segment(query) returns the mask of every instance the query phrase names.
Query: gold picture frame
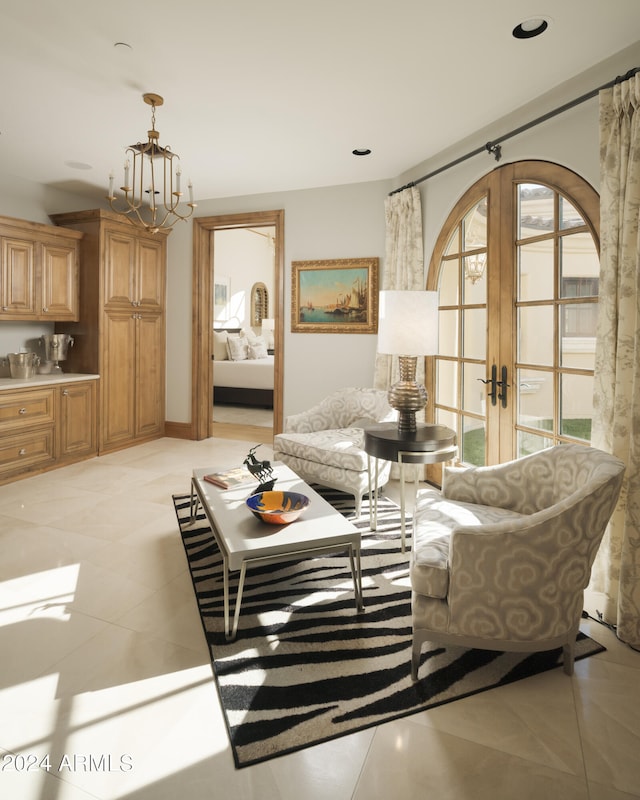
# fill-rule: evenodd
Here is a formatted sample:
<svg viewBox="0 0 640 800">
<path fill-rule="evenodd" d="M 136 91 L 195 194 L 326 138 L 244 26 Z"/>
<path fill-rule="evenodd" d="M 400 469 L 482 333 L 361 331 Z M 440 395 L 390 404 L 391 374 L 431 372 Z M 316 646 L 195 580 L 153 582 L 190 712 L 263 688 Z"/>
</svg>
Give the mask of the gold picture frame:
<svg viewBox="0 0 640 800">
<path fill-rule="evenodd" d="M 291 331 L 297 333 L 348 333 L 377 334 L 378 316 L 378 282 L 379 258 L 367 258 L 301 261 L 292 261 L 291 322 Z"/>
</svg>

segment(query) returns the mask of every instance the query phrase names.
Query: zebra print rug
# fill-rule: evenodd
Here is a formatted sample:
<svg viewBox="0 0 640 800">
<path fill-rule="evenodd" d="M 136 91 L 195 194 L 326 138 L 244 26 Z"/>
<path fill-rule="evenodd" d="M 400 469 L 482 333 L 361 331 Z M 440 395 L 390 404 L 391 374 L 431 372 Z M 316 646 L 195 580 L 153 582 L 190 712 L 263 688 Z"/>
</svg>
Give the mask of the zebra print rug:
<svg viewBox="0 0 640 800">
<path fill-rule="evenodd" d="M 356 613 L 352 579 L 346 555 L 337 555 L 248 569 L 236 641 L 225 641 L 223 622 L 222 562 L 207 521 L 200 509 L 195 526 L 189 526 L 189 495 L 175 495 L 174 502 L 236 764 L 243 767 L 548 670 L 562 664 L 561 650 L 533 655 L 436 647 L 423 649 L 419 683 L 414 685 L 410 678 L 411 628 L 408 553 L 400 553 L 400 508 L 385 498 L 378 502 L 378 531 L 368 530 L 368 506 L 365 498 L 361 519 L 353 523 L 362 529 L 362 560 L 365 613 Z M 315 486 L 326 499 L 347 516 L 353 517 L 353 497 Z M 605 649 L 580 633 L 575 657 L 582 658 Z M 231 576 L 231 598 L 235 598 L 236 584 Z"/>
</svg>

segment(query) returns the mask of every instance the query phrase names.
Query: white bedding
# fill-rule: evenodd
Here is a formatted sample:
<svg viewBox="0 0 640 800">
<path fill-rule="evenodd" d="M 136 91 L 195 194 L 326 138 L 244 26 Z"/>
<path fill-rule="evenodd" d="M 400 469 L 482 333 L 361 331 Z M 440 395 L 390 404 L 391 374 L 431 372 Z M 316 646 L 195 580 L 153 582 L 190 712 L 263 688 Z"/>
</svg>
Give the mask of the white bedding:
<svg viewBox="0 0 640 800">
<path fill-rule="evenodd" d="M 226 360 L 213 362 L 213 372 L 214 386 L 219 387 L 247 388 L 252 389 L 274 389 L 274 356 L 270 355 L 265 358 L 259 359 L 251 359 L 236 361 Z"/>
</svg>

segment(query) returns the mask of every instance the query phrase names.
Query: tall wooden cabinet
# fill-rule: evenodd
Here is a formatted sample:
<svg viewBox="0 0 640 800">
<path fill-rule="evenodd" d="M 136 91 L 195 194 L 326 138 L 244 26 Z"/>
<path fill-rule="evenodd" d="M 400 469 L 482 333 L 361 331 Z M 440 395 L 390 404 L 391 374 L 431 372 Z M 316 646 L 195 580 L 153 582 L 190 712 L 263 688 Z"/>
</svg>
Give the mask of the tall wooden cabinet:
<svg viewBox="0 0 640 800">
<path fill-rule="evenodd" d="M 100 374 L 99 429 L 99 453 L 117 449 L 164 435 L 165 412 L 165 344 L 166 230 L 150 235 L 112 212 L 95 210 L 51 215 L 56 224 L 82 232 L 80 296 L 80 318 L 78 323 L 56 323 L 56 331 L 74 336 L 74 346 L 68 350 L 67 369 L 77 372 L 94 372 Z"/>
</svg>

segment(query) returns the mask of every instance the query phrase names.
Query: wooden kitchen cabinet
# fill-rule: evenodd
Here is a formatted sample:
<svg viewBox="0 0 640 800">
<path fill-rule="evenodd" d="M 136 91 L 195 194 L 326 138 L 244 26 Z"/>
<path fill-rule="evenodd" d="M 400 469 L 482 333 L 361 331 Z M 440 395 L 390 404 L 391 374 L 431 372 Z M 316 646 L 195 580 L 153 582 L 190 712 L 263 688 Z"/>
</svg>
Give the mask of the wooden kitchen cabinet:
<svg viewBox="0 0 640 800">
<path fill-rule="evenodd" d="M 0 320 L 47 321 L 70 320 L 79 320 L 79 258 L 81 234 L 75 231 L 63 231 L 53 226 L 4 217 L 0 217 Z"/>
<path fill-rule="evenodd" d="M 91 457 L 97 454 L 96 379 L 63 383 L 56 383 L 39 387 L 0 391 L 0 484 L 4 483 Z"/>
<path fill-rule="evenodd" d="M 107 452 L 164 435 L 165 405 L 165 360 L 166 338 L 165 312 L 167 231 L 150 234 L 110 211 L 95 210 L 51 216 L 56 225 L 73 228 L 83 234 L 81 251 L 82 273 L 79 322 L 56 324 L 56 331 L 74 336 L 74 347 L 69 349 L 67 365 L 74 372 L 94 372 L 100 375 L 98 451 Z"/>
<path fill-rule="evenodd" d="M 57 412 L 58 453 L 59 461 L 74 461 L 78 459 L 95 455 L 97 450 L 96 389 L 96 380 L 90 380 L 65 384 L 57 388 L 58 395 Z"/>
</svg>

